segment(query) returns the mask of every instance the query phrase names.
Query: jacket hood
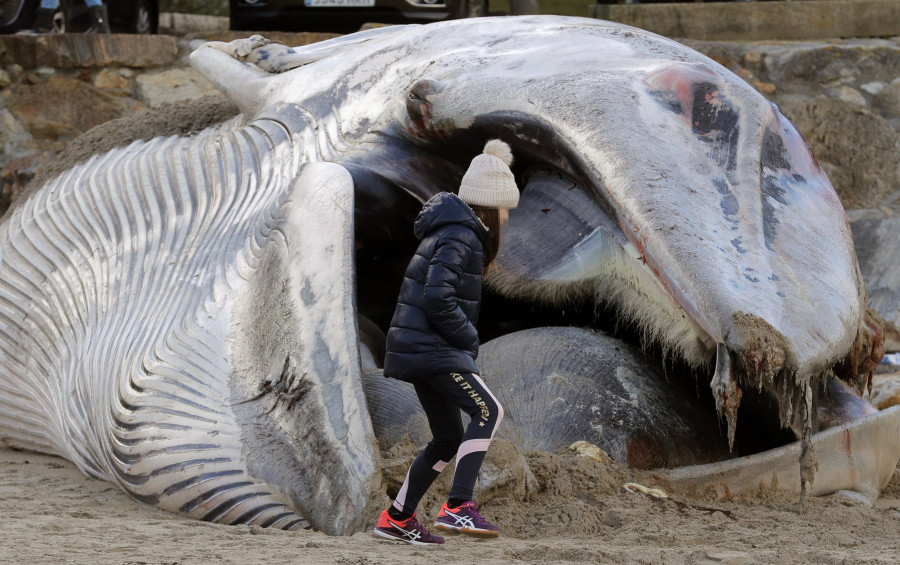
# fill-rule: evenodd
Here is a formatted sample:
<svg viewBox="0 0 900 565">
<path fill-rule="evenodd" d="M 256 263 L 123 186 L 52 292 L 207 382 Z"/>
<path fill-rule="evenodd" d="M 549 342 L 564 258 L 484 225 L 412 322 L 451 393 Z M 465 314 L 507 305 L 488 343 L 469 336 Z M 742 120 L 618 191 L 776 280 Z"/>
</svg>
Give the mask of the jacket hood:
<svg viewBox="0 0 900 565">
<path fill-rule="evenodd" d="M 448 192 L 440 192 L 427 201 L 418 215 L 414 224 L 414 235 L 421 240 L 430 233 L 441 227 L 451 224 L 464 224 L 474 231 L 483 243 L 488 235 L 488 230 L 477 217 L 471 208 L 461 200 L 456 194 Z"/>
</svg>

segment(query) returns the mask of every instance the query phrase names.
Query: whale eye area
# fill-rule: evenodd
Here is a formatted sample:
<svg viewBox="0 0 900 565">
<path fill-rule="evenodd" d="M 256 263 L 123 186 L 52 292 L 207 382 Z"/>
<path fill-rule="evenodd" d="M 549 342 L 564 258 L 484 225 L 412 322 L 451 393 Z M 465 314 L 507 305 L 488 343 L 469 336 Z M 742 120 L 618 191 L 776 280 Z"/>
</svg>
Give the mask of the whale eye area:
<svg viewBox="0 0 900 565">
<path fill-rule="evenodd" d="M 440 82 L 429 79 L 421 79 L 412 85 L 407 92 L 406 101 L 406 106 L 407 112 L 415 128 L 422 130 L 427 130 L 432 120 L 432 114 L 434 97 L 444 90 L 444 86 Z"/>
</svg>

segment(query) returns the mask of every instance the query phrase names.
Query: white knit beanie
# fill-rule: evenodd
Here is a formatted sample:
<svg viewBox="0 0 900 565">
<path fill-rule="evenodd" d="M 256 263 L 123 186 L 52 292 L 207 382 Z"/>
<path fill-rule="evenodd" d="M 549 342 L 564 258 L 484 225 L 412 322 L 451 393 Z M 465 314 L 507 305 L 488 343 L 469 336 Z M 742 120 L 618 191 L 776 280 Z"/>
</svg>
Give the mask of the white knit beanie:
<svg viewBox="0 0 900 565">
<path fill-rule="evenodd" d="M 513 159 L 511 147 L 500 139 L 494 139 L 487 142 L 483 153 L 473 159 L 461 182 L 458 196 L 464 203 L 493 208 L 516 208 L 519 198 L 519 192 L 513 175 L 510 169 Z"/>
</svg>

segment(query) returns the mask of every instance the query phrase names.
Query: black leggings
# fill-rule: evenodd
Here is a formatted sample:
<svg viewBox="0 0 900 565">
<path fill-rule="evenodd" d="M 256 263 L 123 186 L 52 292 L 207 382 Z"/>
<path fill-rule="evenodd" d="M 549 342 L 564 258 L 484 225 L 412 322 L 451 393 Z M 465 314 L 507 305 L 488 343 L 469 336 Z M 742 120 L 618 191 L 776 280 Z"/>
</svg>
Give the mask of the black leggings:
<svg viewBox="0 0 900 565">
<path fill-rule="evenodd" d="M 426 414 L 433 438 L 414 461 L 392 506 L 406 513 L 413 514 L 421 498 L 450 460 L 456 454 L 456 470 L 449 498 L 471 500 L 476 479 L 487 450 L 503 416 L 503 408 L 478 375 L 470 373 L 450 373 L 417 380 L 413 383 L 420 402 Z M 464 433 L 460 409 L 469 414 L 471 420 Z"/>
</svg>

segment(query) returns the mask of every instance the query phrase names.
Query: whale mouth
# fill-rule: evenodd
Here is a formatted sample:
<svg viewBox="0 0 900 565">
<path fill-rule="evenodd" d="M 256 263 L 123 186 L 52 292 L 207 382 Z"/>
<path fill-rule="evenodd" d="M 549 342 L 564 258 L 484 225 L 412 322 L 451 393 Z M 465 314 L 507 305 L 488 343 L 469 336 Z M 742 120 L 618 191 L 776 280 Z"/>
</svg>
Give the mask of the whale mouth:
<svg viewBox="0 0 900 565">
<path fill-rule="evenodd" d="M 816 253 L 788 248 L 788 222 L 799 222 L 798 213 L 772 198 L 786 199 L 771 187 L 778 183 L 806 200 L 798 208 L 830 207 L 822 171 L 794 171 L 805 164 L 804 155 L 794 156 L 796 133 L 776 111 L 768 115 L 759 175 L 705 178 L 677 169 L 646 181 L 655 196 L 639 195 L 635 202 L 625 188 L 644 178 L 605 161 L 616 154 L 566 138 L 543 119 L 504 111 L 477 116 L 467 128 L 440 132 L 420 131 L 421 140 L 394 139 L 386 156 L 354 156 L 346 163 L 357 187 L 356 257 L 359 313 L 382 333 L 388 330 L 405 268 L 417 245 L 411 227 L 423 201 L 438 191 L 455 192 L 475 148 L 494 136 L 510 142 L 515 157 L 512 169 L 522 196 L 503 229 L 497 271 L 486 277 L 478 327 L 482 343 L 525 329 L 565 325 L 598 330 L 640 347 L 659 359 L 675 386 L 681 386 L 728 424 L 720 426 L 734 452 L 759 451 L 790 442 L 806 431 L 799 417 L 805 389 L 825 381 L 849 331 L 833 331 L 827 337 L 803 313 L 819 314 L 807 283 L 793 274 L 794 264 L 804 264 Z M 719 141 L 729 154 L 750 150 L 731 137 Z M 698 197 L 704 219 L 691 226 L 688 212 Z M 762 226 L 766 241 L 752 241 L 749 236 Z M 845 260 L 842 256 L 822 272 L 833 272 Z M 746 426 L 736 426 L 738 403 Z M 834 289 L 835 300 L 845 298 L 845 288 Z M 854 304 L 845 301 L 838 307 L 851 312 Z M 711 132 L 695 132 L 707 144 Z M 374 160 L 393 164 L 391 171 Z M 830 321 L 836 313 L 820 315 Z"/>
<path fill-rule="evenodd" d="M 698 366 L 672 354 L 666 345 L 621 308 L 622 304 L 602 294 L 596 279 L 607 274 L 595 271 L 589 256 L 621 255 L 620 261 L 639 263 L 640 253 L 630 244 L 615 222 L 593 196 L 594 187 L 585 189 L 574 176 L 544 164 L 526 163 L 523 158 L 514 170 L 522 194 L 518 208 L 511 211 L 509 223 L 503 228 L 501 250 L 496 259 L 500 270 L 486 277 L 478 326 L 482 344 L 525 330 L 552 327 L 572 327 L 598 331 L 631 345 L 640 343 L 645 352 L 665 366 L 666 385 L 678 389 L 674 394 L 696 399 L 697 408 L 711 419 L 717 419 L 715 400 L 709 387 L 697 384 L 710 379 L 712 364 Z M 405 270 L 419 243 L 412 234 L 413 221 L 421 206 L 415 197 L 394 202 L 389 230 L 382 224 L 374 227 L 363 220 L 356 233 L 356 291 L 359 331 L 364 373 L 380 370 L 384 359 L 384 337 L 390 325 Z M 744 398 L 747 425 L 738 428 L 733 456 L 757 453 L 792 442 L 797 438 L 778 424 L 776 404 L 763 391 L 748 390 Z M 682 331 L 697 333 L 694 348 L 714 355 L 716 345 L 694 325 Z M 718 434 L 723 453 L 728 454 L 727 428 L 719 425 Z M 545 226 L 535 232 L 534 225 Z"/>
</svg>

